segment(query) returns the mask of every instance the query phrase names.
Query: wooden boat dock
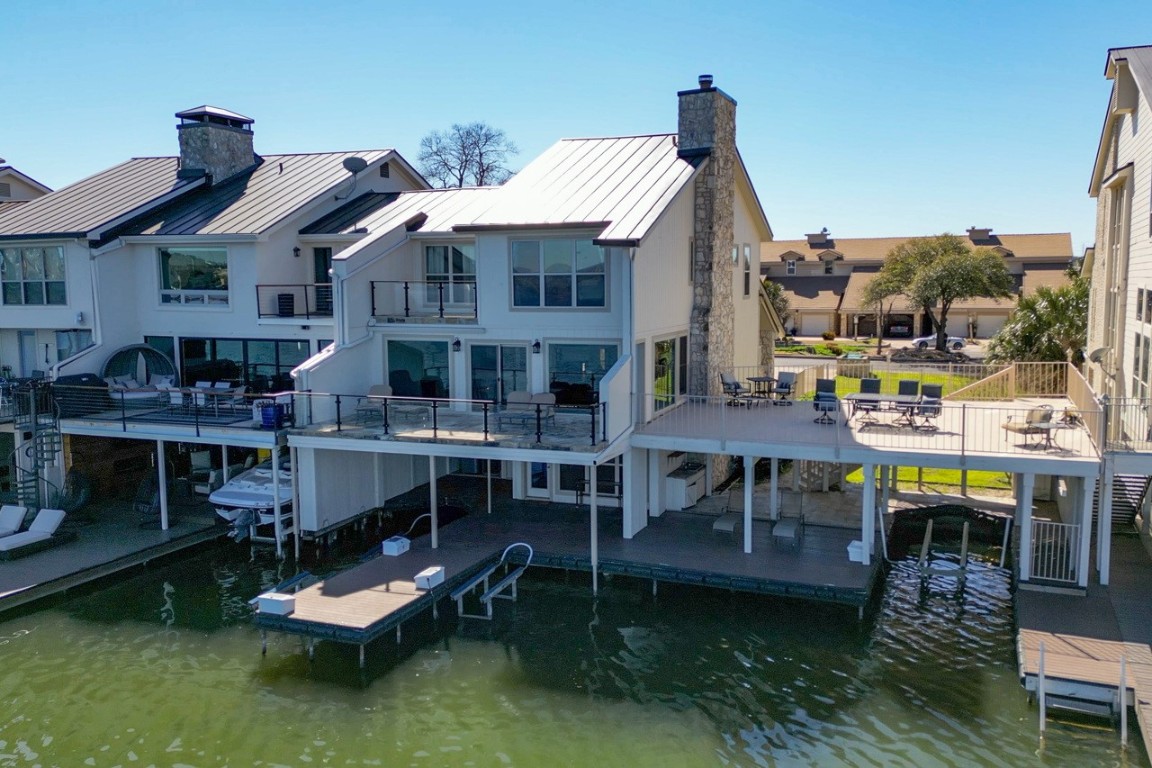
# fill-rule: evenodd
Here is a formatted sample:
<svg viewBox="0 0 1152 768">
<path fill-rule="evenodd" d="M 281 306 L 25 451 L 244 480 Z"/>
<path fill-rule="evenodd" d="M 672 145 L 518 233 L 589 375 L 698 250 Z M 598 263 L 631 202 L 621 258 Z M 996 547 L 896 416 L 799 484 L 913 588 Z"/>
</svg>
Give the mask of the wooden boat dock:
<svg viewBox="0 0 1152 768">
<path fill-rule="evenodd" d="M 1135 534 L 1113 536 L 1113 572 L 1110 586 L 1090 585 L 1087 595 L 1020 590 L 1016 597 L 1018 630 L 1017 641 L 1018 674 L 1022 683 L 1031 696 L 1037 693 L 1040 643 L 1045 645 L 1045 691 L 1054 705 L 1118 715 L 1121 657 L 1125 658 L 1125 706 L 1133 706 L 1147 753 L 1152 754 L 1152 633 L 1152 610 L 1144 591 L 1152 572 L 1152 560 Z"/>
<path fill-rule="evenodd" d="M 285 617 L 259 611 L 255 624 L 265 630 L 366 645 L 447 597 L 452 590 L 498 559 L 506 546 L 523 541 L 534 549 L 532 565 L 591 573 L 588 508 L 572 505 L 527 503 L 485 514 L 477 511 L 439 530 L 439 549 L 432 550 L 428 535 L 413 540 L 410 551 L 398 556 L 379 556 L 296 593 L 294 613 Z M 608 509 L 599 514 L 599 573 L 631 576 L 657 582 L 689 584 L 836 603 L 864 610 L 882 573 L 882 557 L 867 566 L 849 561 L 847 547 L 859 530 L 807 525 L 799 547 L 772 542 L 768 524 L 753 522 L 753 554 L 742 553 L 741 537 L 712 531 L 713 515 L 666 512 L 630 540 L 622 539 L 620 512 Z M 445 568 L 445 582 L 429 591 L 417 590 L 414 575 L 432 565 Z M 523 563 L 525 550 L 519 547 L 508 554 L 511 562 Z"/>
</svg>

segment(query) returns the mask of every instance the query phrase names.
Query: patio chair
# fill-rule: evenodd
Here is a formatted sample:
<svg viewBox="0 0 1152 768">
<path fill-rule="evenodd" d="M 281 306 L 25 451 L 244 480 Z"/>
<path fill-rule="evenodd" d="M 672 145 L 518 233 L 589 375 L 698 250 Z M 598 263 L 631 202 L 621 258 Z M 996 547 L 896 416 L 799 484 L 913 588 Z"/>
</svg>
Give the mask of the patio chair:
<svg viewBox="0 0 1152 768">
<path fill-rule="evenodd" d="M 863 378 L 860 383 L 860 394 L 865 395 L 876 395 L 876 399 L 862 399 L 853 402 L 852 414 L 860 413 L 860 425 L 878 424 L 878 420 L 875 415 L 880 410 L 881 402 L 879 398 L 882 382 L 880 378 Z"/>
<path fill-rule="evenodd" d="M 727 502 L 721 513 L 712 524 L 713 532 L 734 533 L 737 527 L 742 525 L 744 514 L 744 487 L 730 487 Z"/>
<path fill-rule="evenodd" d="M 773 405 L 792 405 L 791 399 L 794 394 L 795 384 L 797 373 L 790 371 L 785 371 L 777 374 L 776 382 L 769 392 L 776 398 L 772 400 Z"/>
<path fill-rule="evenodd" d="M 242 385 L 231 390 L 225 395 L 219 396 L 217 403 L 219 407 L 226 408 L 234 413 L 243 411 L 247 409 L 250 402 L 246 395 L 247 391 L 247 385 Z"/>
<path fill-rule="evenodd" d="M 938 430 L 935 420 L 942 411 L 942 385 L 936 384 L 922 384 L 921 389 L 921 400 L 914 413 L 914 417 L 922 421 L 915 427 L 922 430 Z"/>
<path fill-rule="evenodd" d="M 828 424 L 835 424 L 837 419 L 829 414 L 839 411 L 839 399 L 836 393 L 836 379 L 817 379 L 815 397 L 813 401 L 813 408 L 821 414 L 814 420 L 815 423 Z"/>
<path fill-rule="evenodd" d="M 506 397 L 505 404 L 496 411 L 496 423 L 498 428 L 502 428 L 507 422 L 514 422 L 523 425 L 530 416 L 534 419 L 535 409 L 532 403 L 532 394 L 526 391 L 510 391 Z"/>
<path fill-rule="evenodd" d="M 542 423 L 555 424 L 556 402 L 556 395 L 550 392 L 544 393 L 534 393 L 531 397 L 532 413 L 533 417 L 539 416 Z"/>
<path fill-rule="evenodd" d="M 797 516 L 782 517 L 774 523 L 771 532 L 774 545 L 780 542 L 788 542 L 794 547 L 799 547 L 802 541 L 804 530 L 804 515 L 802 509 Z"/>
<path fill-rule="evenodd" d="M 27 530 L 0 539 L 0 559 L 11 559 L 45 549 L 63 541 L 55 536 L 57 530 L 65 515 L 63 510 L 46 508 L 40 510 Z"/>
<path fill-rule="evenodd" d="M 897 403 L 894 407 L 900 414 L 895 423 L 913 427 L 915 427 L 914 415 L 918 404 L 901 403 Z M 898 388 L 897 395 L 902 398 L 918 397 L 920 393 L 920 384 L 918 380 L 902 379 L 898 381 Z"/>
<path fill-rule="evenodd" d="M 192 405 L 198 408 L 206 407 L 208 399 L 206 392 L 213 388 L 213 382 L 207 381 L 196 381 L 194 385 L 194 390 L 192 393 Z"/>
<path fill-rule="evenodd" d="M 355 408 L 356 419 L 361 423 L 366 423 L 371 420 L 382 418 L 382 408 L 385 398 L 392 396 L 392 387 L 387 384 L 375 384 L 370 386 L 366 395 L 358 398 Z"/>
<path fill-rule="evenodd" d="M 1051 422 L 1053 415 L 1052 405 L 1044 404 L 1030 409 L 1022 422 L 1015 422 L 1010 414 L 1008 421 L 1000 426 L 1007 432 L 1025 436 L 1025 443 L 1028 444 L 1028 438 L 1035 435 L 1038 439 L 1036 445 L 1040 445 L 1050 434 L 1047 426 L 1038 426 L 1045 425 Z"/>
<path fill-rule="evenodd" d="M 0 537 L 7 537 L 19 532 L 23 524 L 27 511 L 26 507 L 11 505 L 3 505 L 0 509 Z"/>
<path fill-rule="evenodd" d="M 728 397 L 727 405 L 750 405 L 754 403 L 755 399 L 749 389 L 742 384 L 734 377 L 730 374 L 721 372 L 720 377 L 724 394 Z"/>
</svg>

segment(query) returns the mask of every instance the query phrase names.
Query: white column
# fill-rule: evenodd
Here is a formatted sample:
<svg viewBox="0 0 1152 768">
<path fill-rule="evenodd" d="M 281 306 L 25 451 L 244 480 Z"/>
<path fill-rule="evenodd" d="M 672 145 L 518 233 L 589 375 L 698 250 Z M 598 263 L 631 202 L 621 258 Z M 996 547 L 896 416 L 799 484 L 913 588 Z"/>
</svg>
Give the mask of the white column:
<svg viewBox="0 0 1152 768">
<path fill-rule="evenodd" d="M 889 511 L 891 492 L 891 467 L 886 466 L 881 468 L 880 480 L 881 482 L 881 499 L 880 508 L 884 514 Z"/>
<path fill-rule="evenodd" d="M 1088 477 L 1084 479 L 1081 497 L 1081 526 L 1077 567 L 1078 585 L 1084 588 L 1088 587 L 1088 575 L 1090 570 L 1087 566 L 1090 556 L 1090 540 L 1093 496 L 1096 484 L 1096 477 Z M 1101 583 L 1106 584 L 1104 577 L 1107 571 L 1102 571 Z"/>
<path fill-rule="evenodd" d="M 590 486 L 590 558 L 592 573 L 592 579 L 593 595 L 598 594 L 598 483 L 592 482 Z M 593 477 L 595 477 L 596 467 L 592 466 Z"/>
<path fill-rule="evenodd" d="M 779 502 L 779 485 L 778 481 L 779 461 L 778 457 L 772 457 L 770 461 L 771 465 L 770 494 L 769 513 L 772 520 L 779 520 L 780 515 Z"/>
<path fill-rule="evenodd" d="M 663 452 L 651 448 L 649 452 L 648 471 L 648 513 L 650 517 L 660 517 L 663 512 L 663 495 L 662 490 L 663 477 L 661 470 L 663 463 Z"/>
<path fill-rule="evenodd" d="M 299 470 L 298 448 L 290 448 L 290 469 L 293 480 L 292 485 L 293 524 L 294 542 L 294 556 L 299 562 L 301 542 L 300 527 L 300 517 Z"/>
<path fill-rule="evenodd" d="M 169 527 L 168 500 L 167 487 L 167 470 L 165 456 L 165 441 L 157 440 L 157 470 L 161 529 L 167 531 Z"/>
<path fill-rule="evenodd" d="M 274 534 L 276 554 L 278 558 L 283 558 L 282 538 L 282 522 L 281 518 L 282 508 L 282 501 L 280 495 L 280 447 L 278 443 L 272 450 L 272 486 L 273 496 Z"/>
<path fill-rule="evenodd" d="M 1019 567 L 1019 578 L 1021 582 L 1028 581 L 1031 577 L 1032 547 L 1032 519 L 1033 493 L 1035 478 L 1035 473 L 1023 473 L 1018 476 L 1020 481 L 1017 488 L 1018 514 L 1018 521 L 1020 536 Z"/>
<path fill-rule="evenodd" d="M 431 535 L 431 545 L 432 549 L 438 549 L 438 510 L 436 460 L 434 456 L 429 456 L 430 493 Z"/>
<path fill-rule="evenodd" d="M 224 484 L 228 483 L 231 479 L 230 474 L 230 469 L 228 453 L 228 445 L 221 445 L 222 451 L 222 475 Z"/>
<path fill-rule="evenodd" d="M 1100 585 L 1108 585 L 1110 576 L 1110 559 L 1114 470 L 1111 462 L 1106 460 L 1099 495 L 1099 511 L 1097 533 L 1097 560 L 1096 564 Z"/>
<path fill-rule="evenodd" d="M 752 553 L 752 503 L 755 478 L 755 468 L 756 458 L 751 456 L 744 456 L 744 508 L 743 531 L 743 544 L 745 554 Z"/>
<path fill-rule="evenodd" d="M 863 464 L 864 481 L 863 492 L 861 538 L 863 554 L 863 564 L 867 566 L 871 564 L 872 542 L 874 527 L 874 518 L 876 502 L 876 464 Z"/>
<path fill-rule="evenodd" d="M 492 484 L 491 459 L 486 459 L 486 487 L 487 512 L 490 516 L 492 512 Z"/>
</svg>

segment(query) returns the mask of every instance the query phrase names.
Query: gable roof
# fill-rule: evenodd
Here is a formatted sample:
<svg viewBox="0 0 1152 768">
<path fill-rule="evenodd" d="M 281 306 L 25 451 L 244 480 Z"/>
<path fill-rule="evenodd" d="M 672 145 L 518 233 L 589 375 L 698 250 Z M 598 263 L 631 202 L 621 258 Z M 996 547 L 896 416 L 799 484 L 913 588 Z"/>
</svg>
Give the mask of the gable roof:
<svg viewBox="0 0 1152 768">
<path fill-rule="evenodd" d="M 680 158 L 677 153 L 674 134 L 560 140 L 528 165 L 501 188 L 501 194 L 492 206 L 471 225 L 456 227 L 459 232 L 538 225 L 545 227 L 592 225 L 601 230 L 595 242 L 604 245 L 637 245 L 650 230 L 671 200 L 693 177 L 706 158 Z"/>
<path fill-rule="evenodd" d="M 761 244 L 761 261 L 767 263 L 779 261 L 788 253 L 816 255 L 831 250 L 843 255 L 844 262 L 882 262 L 892 249 L 917 237 L 885 237 L 881 238 L 837 238 L 815 245 L 809 244 L 807 240 L 780 240 Z M 1015 258 L 1048 258 L 1071 261 L 1073 254 L 1070 233 L 1041 233 L 1037 234 L 1015 234 L 993 235 L 990 240 L 974 243 L 961 236 L 970 247 L 1001 247 L 1010 251 Z"/>
<path fill-rule="evenodd" d="M 0 164 L 0 177 L 7 175 L 14 176 L 43 194 L 52 192 L 52 189 L 29 176 L 10 165 Z"/>
<path fill-rule="evenodd" d="M 1103 179 L 1113 126 L 1118 118 L 1127 108 L 1119 102 L 1121 94 L 1118 92 L 1123 85 L 1120 74 L 1120 63 L 1124 64 L 1139 92 L 1143 94 L 1146 101 L 1152 102 L 1152 46 L 1133 47 L 1109 49 L 1104 74 L 1106 78 L 1114 81 L 1107 112 L 1101 132 L 1088 193 L 1093 197 L 1097 197 Z"/>
<path fill-rule="evenodd" d="M 0 239 L 63 237 L 69 238 L 86 237 L 89 232 L 114 219 L 161 199 L 168 198 L 204 184 L 204 179 L 178 179 L 176 175 L 178 159 L 173 157 L 131 159 L 20 206 L 0 213 Z"/>
</svg>

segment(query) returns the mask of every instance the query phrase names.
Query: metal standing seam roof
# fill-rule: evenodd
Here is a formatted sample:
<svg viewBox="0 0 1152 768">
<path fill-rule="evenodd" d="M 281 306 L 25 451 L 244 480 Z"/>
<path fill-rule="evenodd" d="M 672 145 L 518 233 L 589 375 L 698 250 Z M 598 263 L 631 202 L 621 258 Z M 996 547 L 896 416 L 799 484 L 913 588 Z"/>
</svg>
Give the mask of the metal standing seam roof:
<svg viewBox="0 0 1152 768">
<path fill-rule="evenodd" d="M 257 235 L 263 233 L 322 194 L 337 187 L 352 177 L 342 164 L 347 157 L 361 157 L 371 165 L 394 153 L 389 149 L 329 153 L 266 155 L 257 167 L 222 183 L 190 193 L 141 217 L 116 231 L 115 235 Z"/>
<path fill-rule="evenodd" d="M 831 238 L 825 244 L 811 245 L 805 240 L 778 240 L 761 244 L 761 261 L 771 264 L 780 261 L 782 256 L 790 251 L 811 257 L 830 249 L 842 253 L 845 261 L 883 261 L 891 249 L 917 237 L 886 237 L 882 238 Z M 1070 233 L 1041 233 L 1037 234 L 993 234 L 990 241 L 974 243 L 962 234 L 958 236 L 970 247 L 1002 247 L 1012 252 L 1013 256 L 1018 258 L 1045 257 L 1071 260 L 1073 256 Z"/>
<path fill-rule="evenodd" d="M 352 199 L 343 205 L 300 229 L 300 235 L 342 235 L 368 231 L 362 222 L 381 208 L 393 202 L 399 197 L 399 193 L 368 192 Z"/>
<path fill-rule="evenodd" d="M 591 224 L 604 226 L 597 239 L 603 242 L 638 242 L 646 235 L 673 196 L 691 180 L 704 158 L 683 159 L 678 156 L 674 133 L 660 135 L 560 140 L 503 186 L 499 198 L 471 227 L 498 228 L 538 224 L 553 226 Z"/>
<path fill-rule="evenodd" d="M 202 183 L 199 179 L 176 179 L 178 159 L 174 157 L 134 158 L 13 209 L 0 212 L 0 239 L 55 236 L 68 237 L 82 237 L 106 223 L 169 193 L 191 188 Z"/>
<path fill-rule="evenodd" d="M 7 212 L 13 210 L 21 205 L 32 201 L 26 200 L 14 200 L 10 201 L 0 201 L 0 218 Z"/>
</svg>

